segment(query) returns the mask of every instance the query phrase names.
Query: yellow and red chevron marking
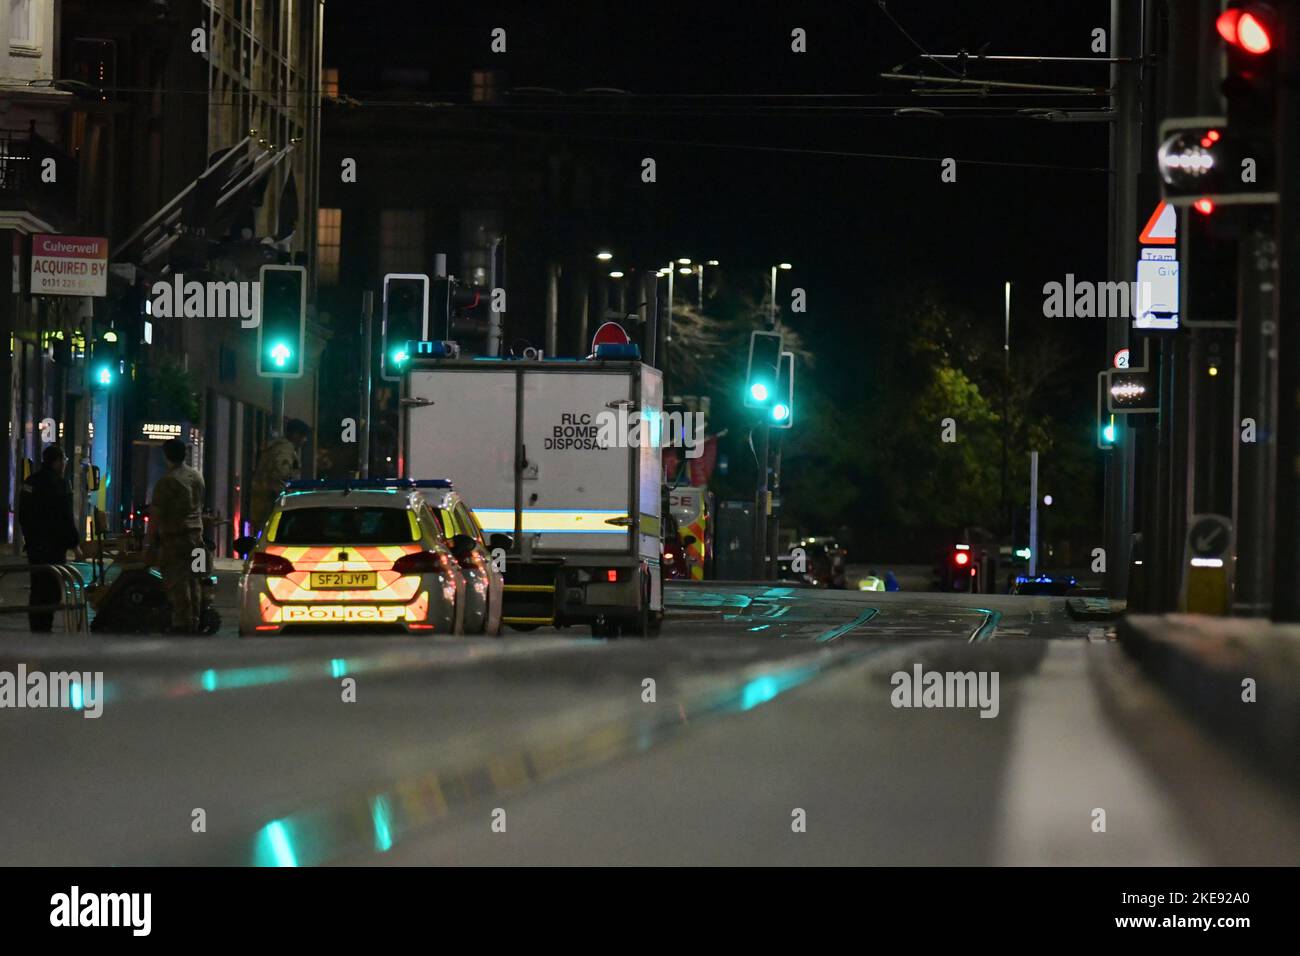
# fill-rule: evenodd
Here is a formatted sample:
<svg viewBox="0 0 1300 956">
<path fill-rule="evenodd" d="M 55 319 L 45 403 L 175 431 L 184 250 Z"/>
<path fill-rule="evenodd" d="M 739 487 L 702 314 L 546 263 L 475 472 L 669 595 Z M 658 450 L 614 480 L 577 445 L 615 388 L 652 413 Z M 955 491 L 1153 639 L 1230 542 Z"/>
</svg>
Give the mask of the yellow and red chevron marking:
<svg viewBox="0 0 1300 956">
<path fill-rule="evenodd" d="M 707 517 L 703 514 L 682 531 L 683 536 L 689 535 L 694 537 L 695 541 L 685 548 L 686 559 L 689 567 L 690 578 L 694 580 L 702 580 L 704 576 L 705 552 L 705 536 L 707 521 Z"/>
<path fill-rule="evenodd" d="M 418 575 L 403 576 L 392 570 L 393 563 L 403 555 L 421 550 L 419 543 L 401 545 L 357 547 L 345 546 L 315 547 L 291 546 L 271 546 L 266 549 L 268 553 L 282 556 L 294 566 L 295 570 L 285 577 L 267 577 L 267 587 L 277 602 L 316 602 L 326 596 L 333 602 L 355 601 L 372 603 L 394 601 L 408 602 L 413 598 L 421 582 Z M 377 571 L 377 588 L 318 591 L 309 588 L 311 571 Z M 347 553 L 348 561 L 338 561 L 339 552 Z"/>
<path fill-rule="evenodd" d="M 355 547 L 349 546 L 310 547 L 300 546 L 273 545 L 266 548 L 267 553 L 282 556 L 297 568 L 321 571 L 346 571 L 383 570 L 391 569 L 393 563 L 404 555 L 422 550 L 419 543 L 396 545 Z M 340 561 L 336 558 L 341 551 L 349 556 L 348 561 Z"/>
</svg>

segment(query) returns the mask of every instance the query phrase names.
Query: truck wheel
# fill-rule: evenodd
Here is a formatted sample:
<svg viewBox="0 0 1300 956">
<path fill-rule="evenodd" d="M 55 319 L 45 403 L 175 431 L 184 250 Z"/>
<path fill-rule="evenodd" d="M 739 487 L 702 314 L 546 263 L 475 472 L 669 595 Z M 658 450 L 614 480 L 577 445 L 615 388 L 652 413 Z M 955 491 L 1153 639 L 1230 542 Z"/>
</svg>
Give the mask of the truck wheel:
<svg viewBox="0 0 1300 956">
<path fill-rule="evenodd" d="M 653 638 L 658 636 L 663 615 L 650 609 L 650 589 L 648 579 L 643 591 L 641 608 L 626 619 L 625 629 L 627 633 L 644 638 Z"/>
</svg>

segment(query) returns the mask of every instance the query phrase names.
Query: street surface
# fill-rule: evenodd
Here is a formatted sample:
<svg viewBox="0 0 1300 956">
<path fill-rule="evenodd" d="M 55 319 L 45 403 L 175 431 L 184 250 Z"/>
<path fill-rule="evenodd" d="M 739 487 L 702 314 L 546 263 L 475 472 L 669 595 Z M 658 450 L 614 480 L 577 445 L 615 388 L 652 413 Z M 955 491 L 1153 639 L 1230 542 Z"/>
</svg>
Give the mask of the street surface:
<svg viewBox="0 0 1300 956">
<path fill-rule="evenodd" d="M 601 641 L 574 630 L 463 639 L 332 636 L 241 640 L 228 633 L 206 639 L 33 637 L 9 622 L 0 634 L 0 670 L 100 670 L 106 699 L 99 719 L 59 710 L 1 709 L 0 862 L 7 864 L 708 864 L 1294 864 L 1300 840 L 1298 801 L 1209 738 L 1136 670 L 1104 626 L 1071 620 L 1061 599 L 912 593 L 865 593 L 706 582 L 668 587 L 669 615 L 661 639 Z M 898 708 L 891 705 L 891 673 L 922 671 L 997 671 L 996 717 L 982 718 L 978 707 Z"/>
</svg>

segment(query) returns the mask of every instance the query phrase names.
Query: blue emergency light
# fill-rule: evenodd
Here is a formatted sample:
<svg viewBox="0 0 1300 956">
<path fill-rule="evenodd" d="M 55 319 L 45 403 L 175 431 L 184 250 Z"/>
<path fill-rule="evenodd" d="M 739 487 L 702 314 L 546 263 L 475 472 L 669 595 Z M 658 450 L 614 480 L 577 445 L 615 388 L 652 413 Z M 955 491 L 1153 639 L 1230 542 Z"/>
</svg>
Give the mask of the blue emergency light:
<svg viewBox="0 0 1300 956">
<path fill-rule="evenodd" d="M 1061 582 L 1074 586 L 1078 583 L 1076 579 L 1073 575 L 1057 576 L 1043 573 L 1035 576 L 1018 575 L 1015 580 L 1016 584 L 1031 583 L 1040 583 L 1047 584 Z"/>
<path fill-rule="evenodd" d="M 595 360 L 623 360 L 640 361 L 640 351 L 638 345 L 634 343 L 602 343 L 595 347 L 594 356 Z"/>
<path fill-rule="evenodd" d="M 408 340 L 405 344 L 407 358 L 419 358 L 423 357 L 436 358 L 456 358 L 459 354 L 459 345 L 453 341 L 439 340 Z"/>
</svg>

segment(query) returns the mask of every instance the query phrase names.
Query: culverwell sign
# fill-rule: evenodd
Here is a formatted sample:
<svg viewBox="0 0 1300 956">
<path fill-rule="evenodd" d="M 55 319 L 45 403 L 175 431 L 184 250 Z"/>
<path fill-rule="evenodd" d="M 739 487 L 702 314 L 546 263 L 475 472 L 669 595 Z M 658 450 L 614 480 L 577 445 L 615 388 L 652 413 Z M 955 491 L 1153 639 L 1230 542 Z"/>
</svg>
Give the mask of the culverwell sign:
<svg viewBox="0 0 1300 956">
<path fill-rule="evenodd" d="M 30 289 L 31 294 L 105 297 L 106 293 L 108 240 L 104 237 L 93 237 L 35 234 L 32 238 Z"/>
</svg>

